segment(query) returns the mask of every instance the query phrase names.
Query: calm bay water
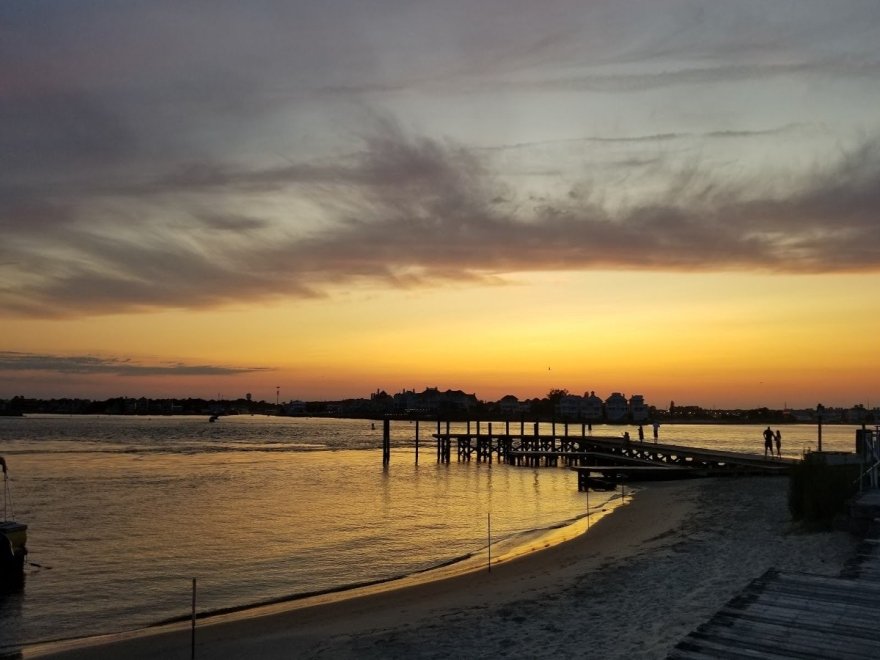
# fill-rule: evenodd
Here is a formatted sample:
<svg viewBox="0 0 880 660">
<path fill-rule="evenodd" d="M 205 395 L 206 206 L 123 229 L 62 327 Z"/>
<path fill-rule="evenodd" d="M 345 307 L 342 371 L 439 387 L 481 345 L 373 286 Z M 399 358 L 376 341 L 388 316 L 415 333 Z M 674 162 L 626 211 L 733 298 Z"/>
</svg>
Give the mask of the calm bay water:
<svg viewBox="0 0 880 660">
<path fill-rule="evenodd" d="M 422 424 L 420 465 L 414 464 L 414 423 L 392 422 L 393 448 L 390 468 L 381 466 L 381 424 L 367 421 L 237 416 L 210 425 L 204 417 L 86 417 L 34 416 L 0 419 L 0 452 L 9 462 L 16 517 L 29 525 L 30 564 L 22 592 L 0 595 L 0 651 L 27 642 L 131 629 L 189 613 L 191 578 L 199 578 L 199 611 L 208 611 L 417 572 L 486 549 L 487 517 L 491 513 L 493 539 L 524 540 L 529 533 L 583 517 L 587 503 L 585 494 L 577 492 L 575 474 L 563 468 L 528 468 L 473 463 L 437 465 L 429 435 L 436 427 Z M 660 441 L 740 451 L 763 452 L 760 426 L 664 425 Z M 815 426 L 783 426 L 783 453 L 794 457 L 817 445 Z M 855 427 L 826 426 L 822 435 L 825 450 L 852 451 Z M 619 436 L 622 427 L 594 427 L 593 434 Z M 599 494 L 590 493 L 590 507 L 603 507 Z"/>
</svg>

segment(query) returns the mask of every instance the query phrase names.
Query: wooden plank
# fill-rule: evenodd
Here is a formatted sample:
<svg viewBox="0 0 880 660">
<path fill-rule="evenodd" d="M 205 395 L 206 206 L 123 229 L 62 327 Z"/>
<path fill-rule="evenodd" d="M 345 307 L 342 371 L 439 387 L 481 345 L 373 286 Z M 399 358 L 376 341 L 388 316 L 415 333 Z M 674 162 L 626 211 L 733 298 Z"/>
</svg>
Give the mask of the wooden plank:
<svg viewBox="0 0 880 660">
<path fill-rule="evenodd" d="M 670 657 L 740 657 L 837 658 L 841 660 L 859 660 L 880 658 L 880 627 L 876 623 L 880 614 L 880 585 L 868 581 L 795 573 L 769 572 L 753 581 L 708 621 L 681 641 Z"/>
<path fill-rule="evenodd" d="M 770 608 L 757 607 L 744 611 L 732 611 L 725 609 L 718 614 L 719 621 L 734 621 L 740 619 L 744 621 L 757 623 L 764 622 L 768 624 L 815 631 L 821 634 L 831 635 L 841 633 L 855 638 L 864 639 L 872 642 L 880 642 L 880 633 L 872 621 L 877 612 L 871 612 L 869 618 L 854 620 L 843 624 L 830 621 L 819 615 L 812 619 L 797 616 L 780 608 Z"/>
<path fill-rule="evenodd" d="M 698 639 L 711 639 L 714 643 L 739 650 L 747 650 L 757 653 L 757 657 L 765 657 L 775 655 L 783 657 L 814 658 L 824 660 L 831 658 L 838 660 L 863 660 L 867 658 L 877 658 L 877 646 L 866 649 L 855 649 L 844 636 L 827 636 L 819 638 L 804 639 L 790 635 L 782 638 L 770 634 L 764 626 L 756 626 L 747 631 L 737 632 L 720 626 L 704 631 L 699 631 L 693 636 Z"/>
<path fill-rule="evenodd" d="M 698 641 L 688 638 L 678 644 L 670 653 L 666 658 L 681 660 L 717 660 L 721 658 L 728 660 L 749 660 L 755 656 L 745 655 L 737 653 L 732 650 L 728 650 L 722 654 L 716 649 L 707 648 L 701 645 Z"/>
<path fill-rule="evenodd" d="M 781 660 L 802 657 L 811 657 L 782 652 L 778 652 L 768 649 L 754 648 L 749 646 L 746 640 L 740 640 L 741 644 L 730 644 L 725 640 L 696 632 L 689 635 L 689 640 L 702 650 L 715 651 L 715 658 L 731 658 L 772 659 L 776 658 Z M 813 656 L 818 660 L 827 660 L 827 657 Z"/>
<path fill-rule="evenodd" d="M 786 622 L 776 622 L 766 619 L 747 617 L 738 617 L 728 620 L 721 618 L 712 620 L 710 629 L 714 632 L 722 631 L 726 635 L 734 634 L 740 636 L 760 636 L 767 640 L 774 640 L 776 644 L 789 645 L 805 644 L 814 649 L 831 644 L 839 646 L 844 639 L 843 652 L 854 653 L 856 658 L 868 655 L 880 658 L 880 639 L 875 638 L 871 639 L 852 634 L 851 631 L 832 626 L 808 626 L 790 625 Z M 866 627 L 858 632 L 868 632 Z"/>
<path fill-rule="evenodd" d="M 775 611 L 788 612 L 793 621 L 796 617 L 802 620 L 810 620 L 814 617 L 830 621 L 834 621 L 840 619 L 844 620 L 854 617 L 864 617 L 877 613 L 877 608 L 869 606 L 855 606 L 847 607 L 845 603 L 812 603 L 807 599 L 773 599 L 765 598 L 752 605 L 749 610 L 756 613 L 771 613 Z"/>
</svg>

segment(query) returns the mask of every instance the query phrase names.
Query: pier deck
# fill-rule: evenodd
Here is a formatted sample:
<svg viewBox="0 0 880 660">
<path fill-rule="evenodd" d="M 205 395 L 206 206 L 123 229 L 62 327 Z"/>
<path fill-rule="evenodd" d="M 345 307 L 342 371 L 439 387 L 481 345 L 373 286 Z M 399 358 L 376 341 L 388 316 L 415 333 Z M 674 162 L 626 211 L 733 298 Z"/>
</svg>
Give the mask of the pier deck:
<svg viewBox="0 0 880 660">
<path fill-rule="evenodd" d="M 488 433 L 435 433 L 438 462 L 449 462 L 453 454 L 453 447 L 459 461 L 477 460 L 490 462 L 496 460 L 516 465 L 558 465 L 560 461 L 579 473 L 579 489 L 585 490 L 595 477 L 611 481 L 684 478 L 699 476 L 758 474 L 786 474 L 797 461 L 789 458 L 770 458 L 755 454 L 747 454 L 660 443 L 626 440 L 621 438 L 579 435 L 525 434 L 491 433 L 491 425 Z"/>
</svg>

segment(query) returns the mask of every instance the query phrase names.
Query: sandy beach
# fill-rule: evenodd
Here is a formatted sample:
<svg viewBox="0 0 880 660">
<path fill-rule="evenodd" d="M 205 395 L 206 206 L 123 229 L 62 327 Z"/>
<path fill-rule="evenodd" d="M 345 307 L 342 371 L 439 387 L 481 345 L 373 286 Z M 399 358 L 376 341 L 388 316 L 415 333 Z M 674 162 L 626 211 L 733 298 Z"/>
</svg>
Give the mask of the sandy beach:
<svg viewBox="0 0 880 660">
<path fill-rule="evenodd" d="M 744 586 L 770 568 L 837 575 L 853 551 L 856 540 L 843 532 L 804 534 L 789 522 L 786 478 L 736 478 L 673 482 L 648 485 L 625 505 L 595 524 L 586 535 L 473 574 L 307 607 L 276 606 L 198 622 L 196 658 L 398 658 L 561 657 L 662 658 L 686 634 L 709 617 Z M 84 658 L 190 658 L 190 631 L 187 624 L 166 629 L 28 647 L 23 657 Z"/>
</svg>

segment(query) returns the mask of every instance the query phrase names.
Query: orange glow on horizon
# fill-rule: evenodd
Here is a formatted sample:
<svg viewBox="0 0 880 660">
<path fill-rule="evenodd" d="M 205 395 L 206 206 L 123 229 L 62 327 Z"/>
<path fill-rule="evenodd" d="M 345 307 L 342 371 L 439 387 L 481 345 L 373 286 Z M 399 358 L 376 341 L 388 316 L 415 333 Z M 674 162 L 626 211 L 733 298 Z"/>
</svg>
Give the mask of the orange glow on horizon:
<svg viewBox="0 0 880 660">
<path fill-rule="evenodd" d="M 121 376 L 110 374 L 16 374 L 0 395 L 70 396 L 79 390 L 84 397 L 126 396 L 242 396 L 247 392 L 271 401 L 279 384 L 283 398 L 312 400 L 365 397 L 378 388 L 393 393 L 401 389 L 434 386 L 466 390 L 490 401 L 510 393 L 522 398 L 538 397 L 557 387 L 577 393 L 594 390 L 603 397 L 614 391 L 644 394 L 650 404 L 664 408 L 670 400 L 717 407 L 815 405 L 817 399 L 851 406 L 879 396 L 869 369 L 880 359 L 877 339 L 880 312 L 865 308 L 864 292 L 877 289 L 878 276 L 769 276 L 728 273 L 699 275 L 606 272 L 589 274 L 547 273 L 505 286 L 419 290 L 356 290 L 335 298 L 212 311 L 139 314 L 60 321 L 11 320 L 5 325 L 19 352 L 131 358 L 135 361 L 266 369 L 237 375 L 191 376 Z"/>
</svg>

